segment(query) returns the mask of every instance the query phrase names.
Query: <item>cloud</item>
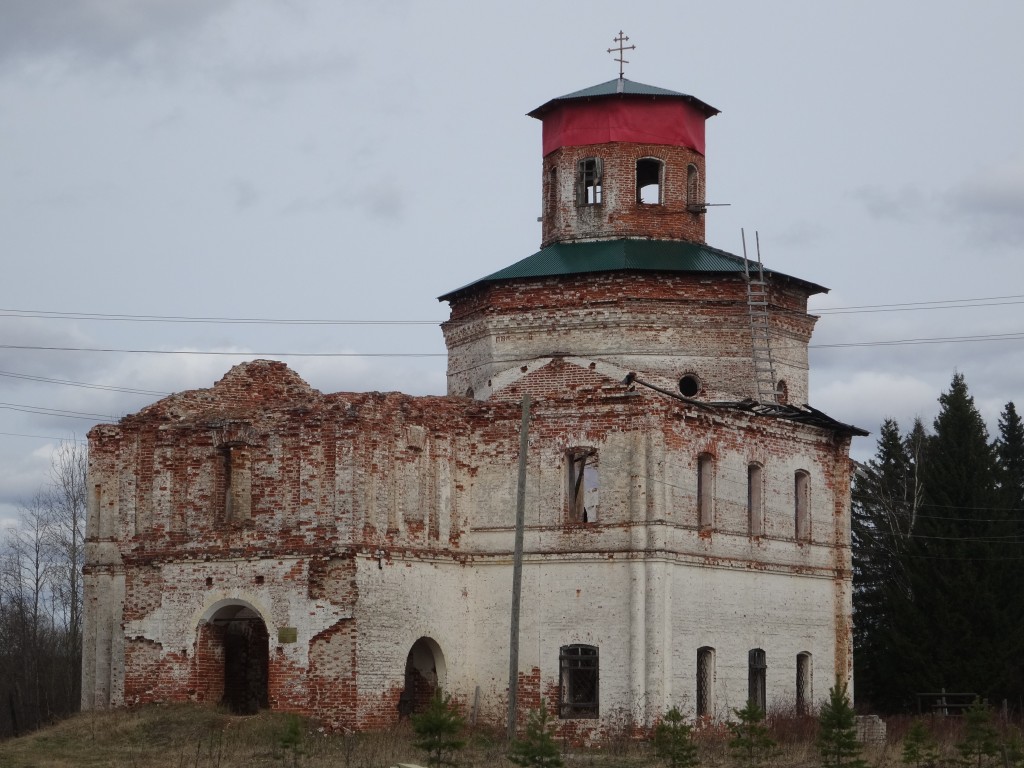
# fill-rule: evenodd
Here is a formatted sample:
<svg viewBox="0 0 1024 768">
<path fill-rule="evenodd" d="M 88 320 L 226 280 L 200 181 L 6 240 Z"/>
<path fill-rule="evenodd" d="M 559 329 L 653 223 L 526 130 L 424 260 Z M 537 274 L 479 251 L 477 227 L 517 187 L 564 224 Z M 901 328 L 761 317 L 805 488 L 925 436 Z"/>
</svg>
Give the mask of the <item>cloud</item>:
<svg viewBox="0 0 1024 768">
<path fill-rule="evenodd" d="M 950 218 L 966 219 L 970 222 L 973 234 L 989 242 L 1018 244 L 1024 236 L 1024 154 L 983 170 L 968 178 L 946 196 L 946 208 Z"/>
<path fill-rule="evenodd" d="M 211 20 L 235 4 L 237 0 L 76 0 L 72 2 L 55 2 L 32 0 L 4 3 L 3 23 L 0 27 L 0 61 L 57 56 L 69 56 L 80 61 L 98 62 L 129 59 L 147 45 L 158 44 L 201 28 Z"/>
<path fill-rule="evenodd" d="M 246 179 L 234 179 L 230 185 L 234 206 L 237 211 L 242 211 L 251 207 L 259 201 L 261 196 L 255 185 L 250 181 Z"/>
<path fill-rule="evenodd" d="M 849 193 L 852 198 L 860 203 L 870 217 L 877 220 L 912 221 L 929 214 L 932 204 L 926 194 L 916 187 L 906 185 L 898 189 L 875 186 L 866 186 L 858 188 Z"/>
<path fill-rule="evenodd" d="M 290 215 L 294 214 L 315 213 L 340 209 L 354 209 L 372 218 L 396 221 L 403 218 L 406 207 L 406 188 L 392 180 L 381 180 L 360 186 L 357 190 L 350 188 L 339 189 L 327 194 L 315 197 L 305 196 L 295 199 L 283 208 L 283 213 Z"/>
</svg>

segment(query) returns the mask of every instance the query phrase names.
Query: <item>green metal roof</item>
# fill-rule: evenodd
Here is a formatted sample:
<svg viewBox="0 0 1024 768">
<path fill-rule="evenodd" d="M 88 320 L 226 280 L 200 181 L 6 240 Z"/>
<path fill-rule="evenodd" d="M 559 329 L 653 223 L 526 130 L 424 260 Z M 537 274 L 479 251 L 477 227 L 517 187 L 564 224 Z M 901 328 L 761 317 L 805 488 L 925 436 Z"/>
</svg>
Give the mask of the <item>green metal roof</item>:
<svg viewBox="0 0 1024 768">
<path fill-rule="evenodd" d="M 616 78 L 604 83 L 570 93 L 550 100 L 527 114 L 538 118 L 558 102 L 614 96 L 630 96 L 667 97 L 685 100 L 697 105 L 708 117 L 719 113 L 719 110 L 690 95 L 675 91 L 632 81 L 624 78 Z"/>
<path fill-rule="evenodd" d="M 703 244 L 685 241 L 630 239 L 607 240 L 553 244 L 518 262 L 440 297 L 442 301 L 449 300 L 457 294 L 491 282 L 507 280 L 620 271 L 634 271 L 722 273 L 744 273 L 744 258 Z M 828 292 L 825 287 L 766 269 L 765 274 L 800 284 L 811 294 Z"/>
</svg>

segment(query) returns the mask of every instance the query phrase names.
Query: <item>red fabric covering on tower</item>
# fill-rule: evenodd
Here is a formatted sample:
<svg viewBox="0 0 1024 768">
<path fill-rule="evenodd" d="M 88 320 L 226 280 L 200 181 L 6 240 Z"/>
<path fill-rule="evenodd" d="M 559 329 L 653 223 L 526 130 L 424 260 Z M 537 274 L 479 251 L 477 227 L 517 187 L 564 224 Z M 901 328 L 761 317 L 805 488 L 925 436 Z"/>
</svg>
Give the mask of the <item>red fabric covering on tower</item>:
<svg viewBox="0 0 1024 768">
<path fill-rule="evenodd" d="M 543 117 L 543 152 L 545 156 L 563 146 L 579 146 L 620 141 L 690 147 L 703 155 L 705 151 L 705 115 L 691 105 L 673 100 L 641 100 L 631 98 L 618 100 L 606 99 L 564 105 Z"/>
</svg>

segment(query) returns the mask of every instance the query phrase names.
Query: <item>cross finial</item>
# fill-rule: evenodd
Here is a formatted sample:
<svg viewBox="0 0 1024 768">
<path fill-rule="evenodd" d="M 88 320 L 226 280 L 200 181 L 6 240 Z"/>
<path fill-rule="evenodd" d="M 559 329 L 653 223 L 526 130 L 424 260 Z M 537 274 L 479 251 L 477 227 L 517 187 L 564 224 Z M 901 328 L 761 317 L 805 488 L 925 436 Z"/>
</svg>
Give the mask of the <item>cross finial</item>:
<svg viewBox="0 0 1024 768">
<path fill-rule="evenodd" d="M 620 30 L 618 36 L 613 38 L 613 42 L 618 43 L 618 47 L 606 49 L 608 53 L 618 52 L 619 56 L 616 60 L 620 65 L 619 79 L 622 80 L 624 76 L 624 64 L 629 63 L 623 56 L 624 50 L 631 50 L 636 48 L 635 44 L 633 45 L 625 46 L 624 43 L 629 40 L 629 37 L 624 35 L 623 31 Z"/>
</svg>

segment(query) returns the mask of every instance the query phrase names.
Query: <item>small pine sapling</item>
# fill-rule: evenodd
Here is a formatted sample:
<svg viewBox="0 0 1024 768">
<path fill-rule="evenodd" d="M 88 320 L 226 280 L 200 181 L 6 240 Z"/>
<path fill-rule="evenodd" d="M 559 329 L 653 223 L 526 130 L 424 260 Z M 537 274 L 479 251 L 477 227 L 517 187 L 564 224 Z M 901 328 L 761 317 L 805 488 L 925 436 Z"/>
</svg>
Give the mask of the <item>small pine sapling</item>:
<svg viewBox="0 0 1024 768">
<path fill-rule="evenodd" d="M 867 763 L 860 757 L 861 747 L 856 734 L 856 716 L 847 693 L 847 686 L 837 678 L 836 683 L 829 691 L 829 701 L 822 706 L 819 718 L 819 732 L 818 745 L 824 768 L 867 768 Z"/>
<path fill-rule="evenodd" d="M 662 759 L 672 768 L 691 768 L 699 763 L 697 752 L 697 746 L 692 739 L 692 726 L 685 722 L 683 716 L 677 707 L 672 707 L 666 714 L 655 730 L 653 744 L 655 752 Z"/>
<path fill-rule="evenodd" d="M 1000 747 L 998 734 L 994 724 L 991 711 L 979 698 L 975 698 L 971 705 L 964 713 L 964 739 L 956 746 L 960 756 L 960 764 L 967 768 L 983 768 L 998 754 Z"/>
<path fill-rule="evenodd" d="M 729 748 L 739 763 L 746 768 L 752 768 L 761 764 L 773 755 L 777 744 L 770 736 L 765 720 L 766 714 L 753 699 L 749 699 L 744 708 L 732 710 L 738 722 L 729 721 L 727 725 L 732 737 L 729 742 Z"/>
<path fill-rule="evenodd" d="M 927 727 L 922 719 L 916 718 L 904 738 L 901 759 L 903 764 L 912 768 L 931 768 L 938 763 L 938 749 Z"/>
<path fill-rule="evenodd" d="M 508 756 L 509 760 L 519 766 L 542 768 L 557 768 L 563 765 L 558 746 L 554 737 L 554 724 L 551 720 L 544 701 L 542 699 L 540 707 L 529 714 L 523 740 L 513 740 Z"/>
<path fill-rule="evenodd" d="M 454 766 L 454 754 L 465 745 L 465 741 L 459 737 L 465 726 L 465 722 L 448 694 L 444 694 L 438 689 L 425 710 L 420 714 L 411 716 L 412 726 L 417 738 L 413 745 L 427 753 L 427 766 Z"/>
</svg>

